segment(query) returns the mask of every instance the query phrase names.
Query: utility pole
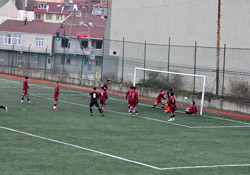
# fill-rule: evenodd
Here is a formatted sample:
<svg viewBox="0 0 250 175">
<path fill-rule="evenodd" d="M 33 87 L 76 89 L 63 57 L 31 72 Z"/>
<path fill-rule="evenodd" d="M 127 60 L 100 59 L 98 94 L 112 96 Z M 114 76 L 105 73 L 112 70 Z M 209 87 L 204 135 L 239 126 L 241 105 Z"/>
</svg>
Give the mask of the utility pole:
<svg viewBox="0 0 250 175">
<path fill-rule="evenodd" d="M 216 68 L 216 94 L 218 97 L 219 91 L 219 69 L 220 53 L 220 30 L 221 26 L 220 26 L 221 10 L 221 0 L 218 0 L 218 14 L 217 29 L 217 52 L 216 57 L 217 55 Z"/>
</svg>

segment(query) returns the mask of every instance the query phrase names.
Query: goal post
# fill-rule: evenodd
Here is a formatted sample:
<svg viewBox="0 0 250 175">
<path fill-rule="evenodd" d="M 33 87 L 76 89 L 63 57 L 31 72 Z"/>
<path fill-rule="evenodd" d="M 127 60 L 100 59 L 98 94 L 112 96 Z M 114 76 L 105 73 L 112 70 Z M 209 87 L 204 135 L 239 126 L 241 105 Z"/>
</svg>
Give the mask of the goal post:
<svg viewBox="0 0 250 175">
<path fill-rule="evenodd" d="M 143 68 L 135 67 L 134 70 L 134 75 L 133 86 L 135 86 L 136 82 L 137 69 L 138 70 L 146 71 L 155 72 L 169 74 L 178 75 L 189 76 L 194 77 L 198 77 L 203 78 L 203 84 L 202 91 L 201 102 L 200 111 L 200 115 L 202 115 L 203 111 L 204 98 L 205 94 L 206 77 L 207 76 L 202 75 L 190 74 L 184 73 L 172 72 L 166 71 L 156 70 Z"/>
</svg>

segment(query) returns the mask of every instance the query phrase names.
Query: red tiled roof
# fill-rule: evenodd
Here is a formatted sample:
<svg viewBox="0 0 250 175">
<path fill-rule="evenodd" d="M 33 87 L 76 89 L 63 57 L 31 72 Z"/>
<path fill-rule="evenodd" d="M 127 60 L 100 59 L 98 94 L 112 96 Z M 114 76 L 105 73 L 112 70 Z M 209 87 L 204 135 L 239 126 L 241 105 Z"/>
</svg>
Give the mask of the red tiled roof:
<svg viewBox="0 0 250 175">
<path fill-rule="evenodd" d="M 32 22 L 27 21 L 27 23 L 28 24 L 24 25 L 24 21 L 12 20 L 8 20 L 6 21 L 0 25 L 0 31 L 13 32 L 27 33 L 44 34 L 49 34 L 54 35 L 59 28 L 60 28 L 60 24 L 50 23 Z"/>
<path fill-rule="evenodd" d="M 56 3 L 48 2 L 47 4 L 49 7 L 47 13 L 62 13 L 62 9 L 64 6 L 64 4 L 62 3 Z"/>
<path fill-rule="evenodd" d="M 98 7 L 107 7 L 108 6 L 109 8 L 110 4 L 110 1 L 106 2 L 105 2 L 95 5 Z"/>
<path fill-rule="evenodd" d="M 63 23 L 65 24 L 63 25 L 69 25 L 73 24 L 78 25 L 81 23 L 89 24 L 90 21 L 92 21 L 92 26 L 97 26 L 101 27 L 99 26 L 105 27 L 106 25 L 106 19 L 102 18 L 99 16 L 92 15 L 91 13 L 85 13 L 85 11 L 83 10 L 81 10 L 81 17 L 76 17 L 76 13 L 73 13 L 69 16 L 68 17 Z"/>
<path fill-rule="evenodd" d="M 65 26 L 59 29 L 60 33 L 60 36 L 63 36 L 64 35 L 64 31 L 65 31 L 65 35 L 67 36 L 76 37 L 77 34 L 82 33 L 86 33 L 90 32 L 90 36 L 88 37 L 98 39 L 103 39 L 104 35 L 105 29 L 104 27 L 90 27 L 89 31 L 88 32 L 88 28 L 84 26 Z"/>
</svg>

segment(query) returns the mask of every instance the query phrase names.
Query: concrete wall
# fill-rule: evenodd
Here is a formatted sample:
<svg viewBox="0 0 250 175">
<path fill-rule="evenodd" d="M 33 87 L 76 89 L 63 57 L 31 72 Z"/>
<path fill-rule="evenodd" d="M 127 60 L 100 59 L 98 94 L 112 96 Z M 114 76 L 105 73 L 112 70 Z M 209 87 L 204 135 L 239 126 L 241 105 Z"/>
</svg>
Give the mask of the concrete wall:
<svg viewBox="0 0 250 175">
<path fill-rule="evenodd" d="M 171 37 L 173 45 L 186 45 L 193 46 L 194 42 L 196 41 L 202 46 L 216 47 L 217 37 L 216 33 L 217 31 L 218 0 L 186 1 L 182 1 L 170 0 L 166 1 L 158 0 L 146 0 L 142 1 L 126 0 L 112 0 L 111 9 L 112 10 L 111 17 L 111 34 L 110 38 L 114 40 L 121 40 L 124 36 L 128 41 L 141 42 L 147 41 L 148 43 L 161 44 L 168 44 L 168 38 Z M 250 47 L 250 33 L 249 29 L 250 25 L 250 18 L 248 10 L 250 3 L 248 0 L 228 0 L 222 1 L 221 10 L 221 47 L 226 42 L 228 47 L 239 48 L 246 48 Z"/>
</svg>

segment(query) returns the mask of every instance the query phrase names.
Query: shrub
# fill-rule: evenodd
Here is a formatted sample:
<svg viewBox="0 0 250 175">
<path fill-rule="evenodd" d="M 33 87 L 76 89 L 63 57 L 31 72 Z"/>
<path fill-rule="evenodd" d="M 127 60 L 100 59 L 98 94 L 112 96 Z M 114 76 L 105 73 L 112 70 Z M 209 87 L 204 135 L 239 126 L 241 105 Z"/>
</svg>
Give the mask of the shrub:
<svg viewBox="0 0 250 175">
<path fill-rule="evenodd" d="M 241 81 L 236 81 L 230 80 L 230 96 L 239 98 L 248 99 L 249 101 L 250 97 L 250 87 L 248 83 L 249 82 Z"/>
</svg>

